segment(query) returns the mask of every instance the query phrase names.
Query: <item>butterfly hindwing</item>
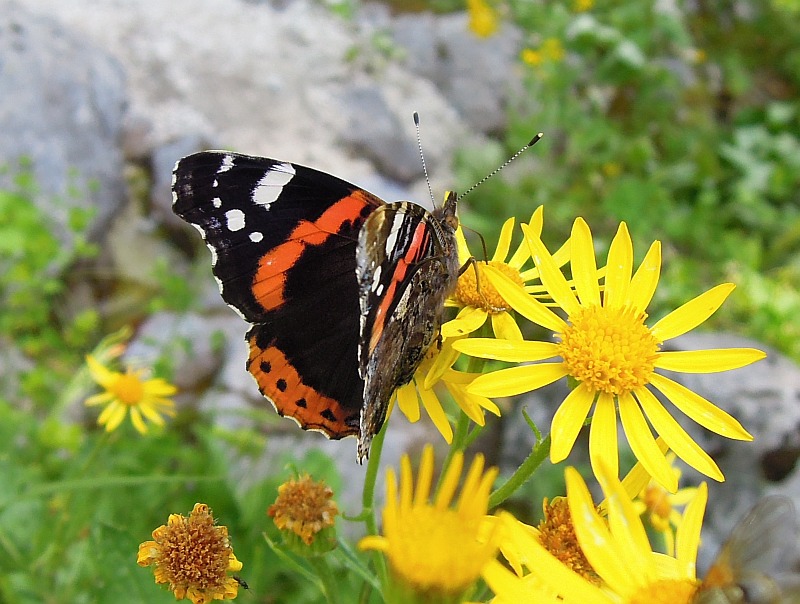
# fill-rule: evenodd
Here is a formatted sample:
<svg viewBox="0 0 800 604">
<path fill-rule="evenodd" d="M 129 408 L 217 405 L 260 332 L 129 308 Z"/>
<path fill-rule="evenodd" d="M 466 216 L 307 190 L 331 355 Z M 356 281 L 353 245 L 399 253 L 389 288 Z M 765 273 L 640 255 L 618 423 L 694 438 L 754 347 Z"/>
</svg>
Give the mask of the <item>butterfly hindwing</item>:
<svg viewBox="0 0 800 604">
<path fill-rule="evenodd" d="M 362 227 L 357 248 L 357 270 L 361 316 L 359 352 L 359 372 L 365 383 L 364 396 L 364 411 L 361 418 L 359 457 L 368 449 L 370 440 L 383 424 L 391 397 L 396 388 L 409 382 L 431 344 L 437 336 L 446 298 L 455 286 L 459 268 L 455 238 L 455 197 L 451 202 L 432 213 L 413 203 L 401 202 L 384 205 L 374 211 Z"/>
<path fill-rule="evenodd" d="M 376 197 L 336 177 L 296 164 L 226 152 L 201 152 L 179 160 L 174 173 L 174 211 L 201 232 L 212 253 L 213 271 L 224 299 L 253 325 L 247 336 L 250 350 L 248 365 L 261 390 L 280 414 L 292 417 L 304 428 L 321 430 L 333 439 L 357 433 L 363 398 L 363 382 L 358 371 L 357 355 L 359 338 L 358 289 L 355 272 L 358 233 L 367 216 L 384 203 Z"/>
</svg>

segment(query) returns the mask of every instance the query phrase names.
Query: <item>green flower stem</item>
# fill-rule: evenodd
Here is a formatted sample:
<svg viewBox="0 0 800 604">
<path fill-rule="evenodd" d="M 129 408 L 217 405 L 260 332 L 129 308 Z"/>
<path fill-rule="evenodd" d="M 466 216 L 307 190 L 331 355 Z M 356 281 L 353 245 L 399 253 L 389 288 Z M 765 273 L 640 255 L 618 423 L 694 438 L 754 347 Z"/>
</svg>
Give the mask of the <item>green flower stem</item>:
<svg viewBox="0 0 800 604">
<path fill-rule="evenodd" d="M 549 456 L 551 439 L 549 434 L 546 438 L 534 446 L 530 454 L 508 480 L 491 494 L 489 498 L 489 509 L 493 509 L 499 505 L 509 497 L 527 481 L 536 471 L 541 464 Z"/>
<path fill-rule="evenodd" d="M 362 512 L 368 535 L 378 535 L 377 520 L 374 505 L 374 498 L 377 476 L 380 465 L 382 450 L 389 421 L 385 421 L 380 431 L 375 436 L 371 444 L 362 497 Z M 382 553 L 374 552 L 374 559 L 379 579 L 382 586 L 387 585 L 388 575 L 386 561 Z"/>
<path fill-rule="evenodd" d="M 320 579 L 322 583 L 323 590 L 326 600 L 330 604 L 340 604 L 339 591 L 335 577 L 328 563 L 326 556 L 315 556 L 308 559 L 311 565 Z"/>
</svg>

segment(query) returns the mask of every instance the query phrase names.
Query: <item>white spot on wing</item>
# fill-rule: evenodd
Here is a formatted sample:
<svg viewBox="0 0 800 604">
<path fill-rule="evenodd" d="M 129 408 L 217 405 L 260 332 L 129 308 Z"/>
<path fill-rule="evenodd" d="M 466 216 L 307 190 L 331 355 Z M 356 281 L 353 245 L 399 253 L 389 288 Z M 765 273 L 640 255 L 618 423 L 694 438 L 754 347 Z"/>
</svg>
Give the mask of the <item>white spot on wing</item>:
<svg viewBox="0 0 800 604">
<path fill-rule="evenodd" d="M 233 232 L 238 231 L 244 228 L 245 224 L 245 215 L 241 210 L 237 209 L 233 209 L 226 212 L 225 214 L 227 222 L 227 229 Z"/>
<path fill-rule="evenodd" d="M 212 201 L 214 207 L 216 208 L 220 208 L 222 204 L 222 200 L 218 197 L 215 197 Z"/>
<path fill-rule="evenodd" d="M 253 191 L 252 197 L 255 204 L 264 206 L 265 210 L 269 210 L 269 206 L 278 199 L 284 186 L 291 181 L 295 174 L 294 166 L 288 163 L 279 163 L 272 167 L 260 180 L 256 185 Z"/>
<path fill-rule="evenodd" d="M 255 232 L 250 233 L 249 237 L 251 241 L 256 243 L 261 241 L 262 239 L 263 241 L 263 234 L 257 231 Z"/>
<path fill-rule="evenodd" d="M 222 163 L 217 173 L 222 173 L 227 171 L 233 168 L 233 156 L 229 155 L 224 155 Z"/>
</svg>

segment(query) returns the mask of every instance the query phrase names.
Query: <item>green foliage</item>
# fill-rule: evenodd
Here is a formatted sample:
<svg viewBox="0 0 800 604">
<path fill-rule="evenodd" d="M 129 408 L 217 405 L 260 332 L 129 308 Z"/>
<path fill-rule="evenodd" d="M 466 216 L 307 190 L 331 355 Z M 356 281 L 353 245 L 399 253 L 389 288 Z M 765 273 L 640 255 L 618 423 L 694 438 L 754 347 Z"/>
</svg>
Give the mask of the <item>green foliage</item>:
<svg viewBox="0 0 800 604">
<path fill-rule="evenodd" d="M 579 2 L 559 3 L 523 0 L 503 3 L 523 33 L 526 48 L 521 55 L 525 94 L 513 98 L 504 156 L 523 145 L 537 130 L 545 131 L 545 138 L 519 162 L 526 167 L 512 184 L 497 177 L 479 188 L 470 200 L 474 226 L 496 232 L 498 216 L 529 216 L 532 204 L 547 203 L 545 225 L 553 242 L 562 242 L 575 215 L 588 219 L 599 241 L 608 244 L 619 220 L 628 222 L 639 259 L 654 238 L 664 241 L 664 276 L 656 313 L 672 308 L 717 283 L 742 275 L 748 277 L 728 303 L 732 308 L 716 317 L 716 326 L 764 339 L 800 360 L 795 334 L 785 326 L 798 302 L 791 292 L 800 290 L 800 193 L 800 106 L 796 93 L 800 85 L 800 22 L 788 16 L 796 2 L 747 3 L 747 11 L 738 11 L 725 1 L 667 10 L 657 3 Z M 467 150 L 459 156 L 460 183 L 469 185 L 499 163 L 497 151 Z M 776 298 L 766 292 L 785 292 Z"/>
<path fill-rule="evenodd" d="M 83 233 L 93 212 L 72 206 L 67 208 L 67 224 L 71 230 L 59 239 L 49 218 L 36 205 L 37 187 L 29 166 L 23 161 L 14 176 L 14 188 L 0 191 L 0 338 L 13 342 L 21 354 L 29 358 L 33 366 L 19 373 L 21 395 L 29 397 L 38 404 L 53 398 L 77 362 L 76 351 L 86 348 L 97 333 L 99 321 L 97 312 L 90 308 L 69 312 L 62 307 L 62 297 L 67 287 L 66 273 L 70 267 L 95 254 L 95 248 L 86 242 Z"/>
</svg>

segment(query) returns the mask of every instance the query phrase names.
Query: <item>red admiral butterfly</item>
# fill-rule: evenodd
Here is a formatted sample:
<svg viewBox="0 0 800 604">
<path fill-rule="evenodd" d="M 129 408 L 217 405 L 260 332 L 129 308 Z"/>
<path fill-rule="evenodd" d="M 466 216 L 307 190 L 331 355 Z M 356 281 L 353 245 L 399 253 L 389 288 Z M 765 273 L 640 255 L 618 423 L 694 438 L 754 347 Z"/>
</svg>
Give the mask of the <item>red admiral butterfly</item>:
<svg viewBox="0 0 800 604">
<path fill-rule="evenodd" d="M 409 382 L 439 331 L 445 300 L 455 286 L 459 271 L 455 233 L 458 224 L 455 194 L 449 194 L 443 206 L 431 212 L 411 202 L 387 203 L 364 190 L 328 174 L 296 164 L 221 151 L 207 151 L 181 158 L 174 169 L 174 212 L 199 230 L 212 253 L 212 268 L 224 300 L 252 325 L 246 336 L 250 351 L 247 368 L 279 414 L 293 417 L 302 429 L 318 430 L 333 439 L 357 435 L 359 462 L 368 455 L 371 440 L 382 426 L 394 389 Z"/>
</svg>

